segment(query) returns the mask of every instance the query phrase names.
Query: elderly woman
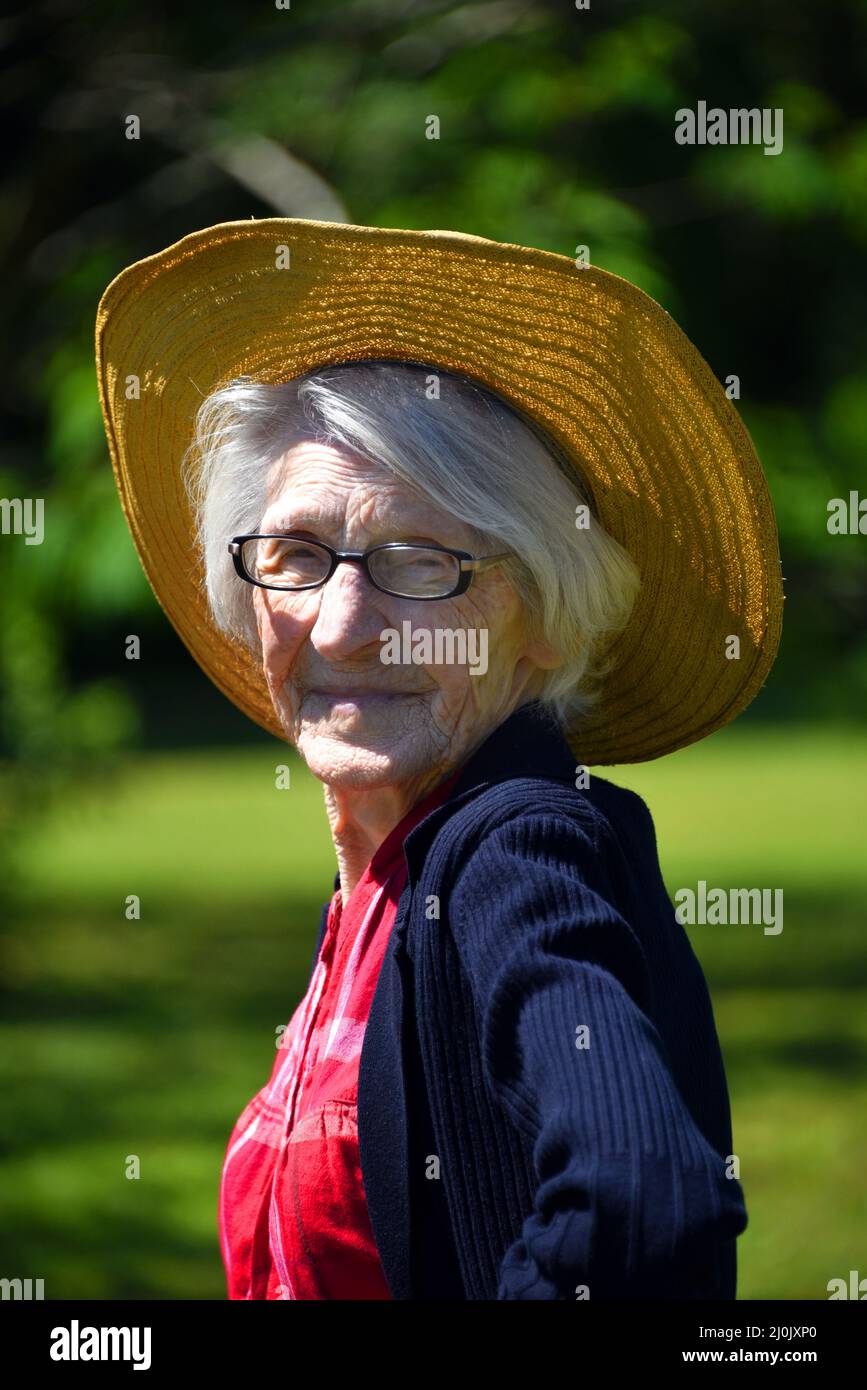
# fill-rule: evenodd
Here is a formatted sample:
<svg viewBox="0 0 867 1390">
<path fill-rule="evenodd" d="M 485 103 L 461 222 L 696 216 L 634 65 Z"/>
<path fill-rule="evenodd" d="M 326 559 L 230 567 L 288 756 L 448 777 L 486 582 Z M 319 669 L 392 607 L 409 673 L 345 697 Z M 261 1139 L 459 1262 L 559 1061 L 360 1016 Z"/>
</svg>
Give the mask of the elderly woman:
<svg viewBox="0 0 867 1390">
<path fill-rule="evenodd" d="M 244 1299 L 596 1299 L 736 1297 L 736 1238 L 746 1224 L 724 1069 L 705 980 L 661 879 L 651 816 L 639 797 L 588 771 L 588 763 L 653 756 L 696 739 L 733 716 L 757 690 L 774 654 L 778 624 L 774 535 L 757 464 L 703 363 L 645 296 L 602 272 L 576 273 L 560 293 L 596 296 L 596 322 L 606 318 L 600 288 L 629 305 L 616 335 L 640 340 L 649 313 L 658 337 L 626 398 L 623 359 L 561 389 L 560 416 L 519 390 L 539 352 L 538 340 L 509 313 L 528 285 L 506 273 L 468 316 L 465 297 L 484 280 L 474 239 L 443 233 L 396 233 L 276 219 L 210 228 L 123 272 L 99 306 L 98 355 L 103 410 L 124 506 L 151 582 L 197 659 L 239 705 L 295 748 L 322 787 L 338 872 L 323 910 L 307 989 L 282 1036 L 270 1080 L 243 1110 L 227 1145 L 218 1214 L 229 1296 Z M 185 515 L 182 548 L 199 566 L 200 583 L 185 590 L 200 619 L 196 634 L 148 543 L 147 518 Z M 249 371 L 238 314 L 259 296 L 278 311 L 268 369 Z M 300 372 L 298 316 L 315 280 L 334 342 L 308 349 L 321 364 Z M 283 239 L 297 251 L 307 276 L 285 301 L 253 250 Z M 499 247 L 501 264 L 524 270 L 542 299 L 564 258 Z M 757 499 L 741 538 L 722 537 L 719 479 Z M 659 487 L 627 487 L 629 456 L 650 458 L 683 494 L 676 508 Z M 612 429 L 604 457 L 582 428 L 569 448 L 568 419 L 607 420 L 619 409 L 629 428 Z M 485 358 L 486 320 L 501 301 L 505 376 Z M 436 280 L 437 332 L 404 307 Z M 144 379 L 150 424 L 119 393 L 127 372 Z M 758 631 L 744 575 L 757 554 L 765 588 Z M 182 370 L 198 389 L 198 406 L 172 404 L 171 383 Z M 339 259 L 345 250 L 393 280 L 375 287 Z M 227 336 L 207 330 L 202 303 L 220 305 Z M 734 637 L 747 664 L 732 679 L 723 646 Z M 668 421 L 649 359 L 675 389 Z M 703 552 L 689 528 L 718 526 Z M 395 246 L 428 258 L 393 264 Z M 727 545 L 744 563 L 710 563 Z M 577 331 L 561 305 L 564 342 Z"/>
</svg>

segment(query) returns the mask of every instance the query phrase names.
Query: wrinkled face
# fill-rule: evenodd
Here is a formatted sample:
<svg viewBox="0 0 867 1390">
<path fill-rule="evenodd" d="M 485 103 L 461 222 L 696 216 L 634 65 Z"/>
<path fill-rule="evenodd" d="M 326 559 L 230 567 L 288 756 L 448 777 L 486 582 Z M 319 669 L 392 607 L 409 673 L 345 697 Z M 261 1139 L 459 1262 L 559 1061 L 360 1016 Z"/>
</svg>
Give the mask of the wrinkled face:
<svg viewBox="0 0 867 1390">
<path fill-rule="evenodd" d="M 274 707 L 287 735 L 314 774 L 330 786 L 374 789 L 458 765 L 520 703 L 536 692 L 541 666 L 560 664 L 545 644 L 524 642 L 523 606 L 499 565 L 474 576 L 467 591 L 453 599 L 416 601 L 381 593 L 368 580 L 360 564 L 343 563 L 320 588 L 295 593 L 254 587 L 253 594 L 265 675 Z M 438 507 L 423 500 L 390 473 L 340 448 L 306 442 L 290 449 L 272 472 L 269 503 L 258 527 L 263 532 L 293 531 L 343 551 L 362 551 L 386 541 L 431 542 L 481 554 L 467 528 Z M 408 619 L 413 641 L 389 643 L 382 635 L 388 630 L 402 636 Z M 437 651 L 437 632 L 464 630 L 464 640 L 442 637 Z M 417 638 L 421 629 L 430 634 L 428 653 Z"/>
</svg>

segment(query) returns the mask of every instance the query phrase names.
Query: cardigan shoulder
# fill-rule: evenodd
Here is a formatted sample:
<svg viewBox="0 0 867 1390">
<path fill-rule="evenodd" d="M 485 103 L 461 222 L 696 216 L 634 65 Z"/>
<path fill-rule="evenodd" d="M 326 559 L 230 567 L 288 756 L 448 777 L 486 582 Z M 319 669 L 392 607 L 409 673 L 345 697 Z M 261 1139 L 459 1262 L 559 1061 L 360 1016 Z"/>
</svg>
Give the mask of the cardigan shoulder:
<svg viewBox="0 0 867 1390">
<path fill-rule="evenodd" d="M 448 929 L 472 978 L 486 973 L 491 960 L 530 942 L 537 933 L 562 935 L 564 948 L 615 972 L 642 1005 L 653 1011 L 654 986 L 647 954 L 667 945 L 678 930 L 659 867 L 652 818 L 643 800 L 636 794 L 597 776 L 588 788 L 578 790 L 568 778 L 517 777 L 485 787 L 475 798 L 461 805 L 437 829 L 420 868 L 408 930 L 410 955 L 422 955 L 432 912 Z"/>
<path fill-rule="evenodd" d="M 440 877 L 446 885 L 455 881 L 474 857 L 484 852 L 486 841 L 505 836 L 517 843 L 528 836 L 548 841 L 553 851 L 573 857 L 577 852 L 601 865 L 618 863 L 630 878 L 649 875 L 657 889 L 662 887 L 653 819 L 645 802 L 637 793 L 595 775 L 586 788 L 577 788 L 568 778 L 515 777 L 487 786 L 444 818 L 429 846 L 421 874 L 425 881 Z"/>
</svg>

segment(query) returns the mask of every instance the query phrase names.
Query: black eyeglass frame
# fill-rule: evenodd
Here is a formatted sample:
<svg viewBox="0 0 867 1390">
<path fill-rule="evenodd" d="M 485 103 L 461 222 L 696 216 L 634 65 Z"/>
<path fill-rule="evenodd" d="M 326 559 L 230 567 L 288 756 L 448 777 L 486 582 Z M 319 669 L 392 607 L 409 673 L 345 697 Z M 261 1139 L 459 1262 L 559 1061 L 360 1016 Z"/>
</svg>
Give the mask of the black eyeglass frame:
<svg viewBox="0 0 867 1390">
<path fill-rule="evenodd" d="M 292 533 L 248 533 L 233 537 L 228 546 L 236 571 L 240 578 L 253 585 L 280 592 L 300 592 L 322 587 L 332 576 L 340 563 L 347 561 L 360 563 L 374 588 L 393 597 L 422 602 L 434 602 L 457 596 L 466 592 L 475 573 L 511 557 L 508 551 L 489 556 L 477 557 L 461 549 L 431 544 L 392 542 L 377 545 L 364 552 L 340 552 L 322 542 Z M 369 560 L 373 554 L 386 549 L 419 550 L 436 550 L 449 554 L 458 560 L 460 565 L 458 580 L 454 588 L 447 593 L 432 597 L 397 593 L 378 584 L 370 571 Z M 305 544 L 319 548 L 328 554 L 330 562 L 328 573 L 320 580 L 310 584 L 291 586 L 267 584 L 252 577 L 246 569 L 242 554 L 243 544 L 247 541 L 260 539 L 295 539 Z"/>
</svg>

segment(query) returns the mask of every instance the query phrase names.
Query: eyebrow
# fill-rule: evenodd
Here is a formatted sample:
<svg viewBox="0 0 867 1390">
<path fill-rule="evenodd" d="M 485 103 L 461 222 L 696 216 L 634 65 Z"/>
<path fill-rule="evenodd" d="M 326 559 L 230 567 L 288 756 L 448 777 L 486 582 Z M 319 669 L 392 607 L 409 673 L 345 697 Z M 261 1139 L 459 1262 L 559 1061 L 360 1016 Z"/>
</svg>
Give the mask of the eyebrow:
<svg viewBox="0 0 867 1390">
<path fill-rule="evenodd" d="M 285 513 L 270 522 L 264 530 L 278 532 L 303 530 L 324 533 L 336 528 L 339 523 L 337 515 L 313 515 L 304 511 L 294 515 Z M 412 516 L 408 523 L 379 528 L 382 535 L 388 534 L 389 539 L 399 539 L 403 536 L 411 535 L 419 539 L 436 540 L 435 536 L 421 525 L 412 527 Z"/>
</svg>

